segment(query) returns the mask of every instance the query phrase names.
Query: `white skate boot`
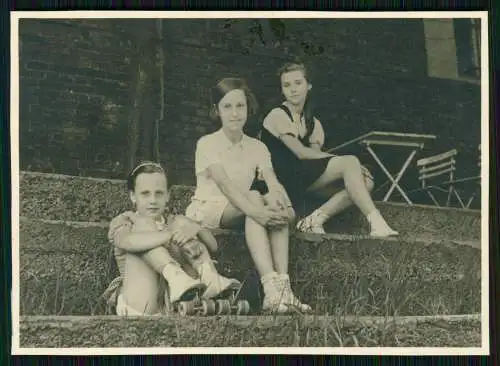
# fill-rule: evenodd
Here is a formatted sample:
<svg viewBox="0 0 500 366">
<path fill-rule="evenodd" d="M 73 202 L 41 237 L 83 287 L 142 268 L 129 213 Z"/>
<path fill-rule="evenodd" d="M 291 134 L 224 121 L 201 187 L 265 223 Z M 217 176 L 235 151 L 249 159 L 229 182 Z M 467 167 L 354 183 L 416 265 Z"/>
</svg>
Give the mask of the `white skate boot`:
<svg viewBox="0 0 500 366">
<path fill-rule="evenodd" d="M 218 273 L 212 260 L 209 259 L 198 265 L 196 269 L 200 277 L 201 281 L 206 287 L 206 289 L 202 295 L 202 298 L 206 299 L 210 299 L 215 297 L 225 291 L 231 289 L 237 290 L 241 287 L 241 283 L 237 279 L 228 278 L 223 276 Z"/>
<path fill-rule="evenodd" d="M 171 304 L 180 301 L 186 301 L 194 299 L 198 293 L 202 292 L 206 289 L 206 285 L 186 274 L 182 268 L 176 263 L 172 263 L 165 267 L 163 271 L 163 277 L 167 280 L 169 289 L 168 290 Z"/>
<path fill-rule="evenodd" d="M 296 297 L 291 288 L 290 279 L 288 274 L 278 274 L 279 281 L 283 281 L 286 294 L 285 299 L 285 303 L 291 308 L 295 308 L 302 312 L 309 312 L 313 310 L 310 305 L 304 304 Z"/>
<path fill-rule="evenodd" d="M 281 280 L 276 272 L 267 275 L 260 279 L 264 290 L 264 298 L 262 306 L 262 311 L 266 313 L 284 314 L 289 312 L 289 307 L 286 303 L 286 299 L 288 296 L 285 282 Z"/>
</svg>

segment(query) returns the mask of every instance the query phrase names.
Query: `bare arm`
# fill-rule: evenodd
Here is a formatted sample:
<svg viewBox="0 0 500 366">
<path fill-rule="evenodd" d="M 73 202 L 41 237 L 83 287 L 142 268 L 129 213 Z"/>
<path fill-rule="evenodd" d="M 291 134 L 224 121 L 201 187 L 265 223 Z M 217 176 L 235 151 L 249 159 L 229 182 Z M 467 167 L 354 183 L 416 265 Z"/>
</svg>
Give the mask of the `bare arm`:
<svg viewBox="0 0 500 366">
<path fill-rule="evenodd" d="M 222 192 L 233 206 L 239 208 L 246 216 L 250 217 L 262 226 L 271 227 L 281 226 L 286 224 L 285 218 L 279 214 L 271 211 L 264 207 L 259 207 L 252 203 L 246 195 L 239 190 L 229 178 L 220 164 L 212 164 L 207 170 Z"/>
<path fill-rule="evenodd" d="M 125 232 L 117 234 L 115 241 L 115 245 L 120 248 L 126 251 L 131 252 L 140 252 L 147 251 L 166 244 L 170 241 L 172 237 L 172 233 L 168 230 L 162 231 L 153 231 L 131 232 Z"/>
<path fill-rule="evenodd" d="M 262 170 L 263 177 L 268 187 L 269 191 L 266 197 L 269 203 L 272 206 L 276 204 L 280 209 L 286 211 L 289 220 L 293 221 L 295 218 L 295 212 L 293 206 L 289 197 L 286 190 L 278 180 L 272 168 L 267 168 Z"/>
<path fill-rule="evenodd" d="M 212 164 L 207 170 L 211 177 L 215 182 L 221 191 L 228 199 L 232 205 L 240 209 L 244 214 L 248 216 L 253 216 L 257 214 L 258 209 L 233 183 L 229 178 L 223 168 L 221 164 Z"/>
<path fill-rule="evenodd" d="M 317 143 L 311 143 L 310 148 L 311 148 L 317 151 L 321 151 L 322 149 L 322 148 L 321 144 Z"/>
<path fill-rule="evenodd" d="M 323 139 L 323 130 L 319 121 L 315 118 L 315 124 L 313 132 L 314 137 L 312 142 L 319 142 L 309 147 L 303 145 L 299 139 L 295 135 L 292 129 L 285 112 L 276 108 L 268 114 L 263 123 L 263 126 L 273 135 L 278 138 L 301 160 L 322 158 L 331 156 L 330 154 L 321 152 L 321 146 L 320 144 Z"/>
<path fill-rule="evenodd" d="M 289 201 L 285 188 L 283 186 L 278 180 L 272 168 L 264 168 L 266 169 L 262 169 L 262 175 L 270 193 L 276 193 L 283 196 L 285 199 L 285 201 Z"/>
<path fill-rule="evenodd" d="M 197 236 L 207 247 L 211 252 L 215 252 L 218 247 L 216 239 L 210 231 L 206 229 L 201 227 L 199 224 L 185 216 L 178 215 L 176 216 L 173 230 L 174 241 L 178 235 L 179 237 L 179 241 L 181 245 L 187 242 L 193 238 Z"/>
<path fill-rule="evenodd" d="M 332 157 L 332 155 L 328 153 L 323 152 L 316 148 L 304 146 L 298 139 L 292 136 L 287 134 L 288 135 L 282 135 L 281 139 L 286 146 L 301 160 L 311 159 L 315 159 L 327 157 Z"/>
</svg>

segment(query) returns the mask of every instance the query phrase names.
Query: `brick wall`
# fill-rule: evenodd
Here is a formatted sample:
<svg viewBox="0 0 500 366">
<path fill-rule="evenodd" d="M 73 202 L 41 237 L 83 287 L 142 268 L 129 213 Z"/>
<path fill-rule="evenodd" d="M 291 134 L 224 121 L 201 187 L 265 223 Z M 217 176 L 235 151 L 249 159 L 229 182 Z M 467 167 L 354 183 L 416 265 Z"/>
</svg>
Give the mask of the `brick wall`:
<svg viewBox="0 0 500 366">
<path fill-rule="evenodd" d="M 220 20 L 163 20 L 163 48 L 165 52 L 165 117 L 159 123 L 160 159 L 172 173 L 172 183 L 194 184 L 193 158 L 196 139 L 218 128 L 217 124 L 208 119 L 208 89 L 221 77 L 235 75 L 246 77 L 262 105 L 261 113 L 280 99 L 276 70 L 287 58 L 298 55 L 307 62 L 312 72 L 313 90 L 317 112 L 326 129 L 328 146 L 333 146 L 373 129 L 438 134 L 439 142 L 428 148 L 428 152 L 437 152 L 453 147 L 459 148 L 463 169 L 472 169 L 480 136 L 480 98 L 478 85 L 428 77 L 427 72 L 423 25 L 421 20 L 323 20 L 308 21 L 286 20 L 283 24 L 240 20 L 230 23 Z M 141 65 L 148 78 L 140 91 L 137 85 L 137 64 L 155 56 L 139 37 L 154 38 L 154 21 L 131 24 L 117 21 L 85 21 L 73 22 L 23 20 L 20 27 L 21 41 L 21 167 L 25 169 L 48 170 L 98 176 L 123 175 L 133 159 L 148 155 L 155 120 L 159 115 L 159 73 L 152 60 Z M 275 41 L 278 34 L 283 35 L 279 45 Z M 137 49 L 144 55 L 137 59 Z"/>
<path fill-rule="evenodd" d="M 20 161 L 22 169 L 84 175 L 122 177 L 129 164 L 127 151 L 135 139 L 129 132 L 134 124 L 132 120 L 137 80 L 137 59 L 141 52 L 133 28 L 140 29 L 146 36 L 151 23 L 138 21 L 132 24 L 121 21 L 97 20 L 46 20 L 22 19 L 19 26 L 20 44 Z"/>
</svg>

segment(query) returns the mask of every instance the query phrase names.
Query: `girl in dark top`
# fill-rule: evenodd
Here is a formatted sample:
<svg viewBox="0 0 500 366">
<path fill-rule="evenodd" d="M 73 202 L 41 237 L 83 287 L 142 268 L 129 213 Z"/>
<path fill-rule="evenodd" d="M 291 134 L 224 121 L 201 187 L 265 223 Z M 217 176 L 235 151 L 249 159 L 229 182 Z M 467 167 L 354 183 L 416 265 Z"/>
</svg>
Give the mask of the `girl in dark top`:
<svg viewBox="0 0 500 366">
<path fill-rule="evenodd" d="M 321 151 L 325 138 L 323 129 L 319 120 L 313 116 L 307 105 L 307 95 L 312 86 L 307 77 L 307 71 L 304 65 L 299 63 L 287 63 L 279 71 L 282 92 L 286 100 L 279 107 L 272 109 L 264 119 L 261 139 L 267 146 L 271 154 L 273 167 L 278 178 L 285 187 L 295 208 L 306 193 L 311 193 L 328 199 L 323 205 L 315 210 L 308 216 L 298 222 L 297 227 L 302 232 L 324 233 L 323 224 L 331 217 L 353 203 L 357 205 L 370 223 L 372 236 L 385 237 L 399 234 L 388 225 L 375 206 L 369 192 L 373 187 L 372 175 L 363 167 L 354 155 L 337 156 Z M 332 194 L 332 190 L 340 179 L 344 184 L 343 189 Z"/>
</svg>

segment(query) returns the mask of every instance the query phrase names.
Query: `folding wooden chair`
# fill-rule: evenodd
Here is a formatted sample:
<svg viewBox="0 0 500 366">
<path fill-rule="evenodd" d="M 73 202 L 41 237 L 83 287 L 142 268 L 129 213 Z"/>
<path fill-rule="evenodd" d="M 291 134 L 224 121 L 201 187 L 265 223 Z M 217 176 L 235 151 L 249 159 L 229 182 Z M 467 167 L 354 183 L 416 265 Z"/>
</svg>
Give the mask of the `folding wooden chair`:
<svg viewBox="0 0 500 366">
<path fill-rule="evenodd" d="M 462 208 L 469 208 L 475 196 L 475 192 L 466 203 L 465 203 L 455 186 L 471 181 L 478 180 L 479 176 L 455 179 L 456 162 L 455 158 L 458 150 L 454 149 L 442 153 L 418 160 L 416 165 L 419 169 L 419 178 L 421 185 L 421 189 L 427 193 L 436 206 L 441 206 L 439 202 L 434 195 L 433 190 L 447 193 L 447 199 L 445 205 L 448 208 L 454 195 Z"/>
<path fill-rule="evenodd" d="M 480 191 L 481 185 L 481 145 L 478 145 L 478 157 L 477 164 L 478 170 L 478 174 L 479 175 L 466 178 L 459 179 L 454 182 L 459 183 L 471 181 L 476 181 L 476 186 L 474 189 L 465 206 L 465 208 L 469 208 L 477 194 L 479 188 Z"/>
</svg>

